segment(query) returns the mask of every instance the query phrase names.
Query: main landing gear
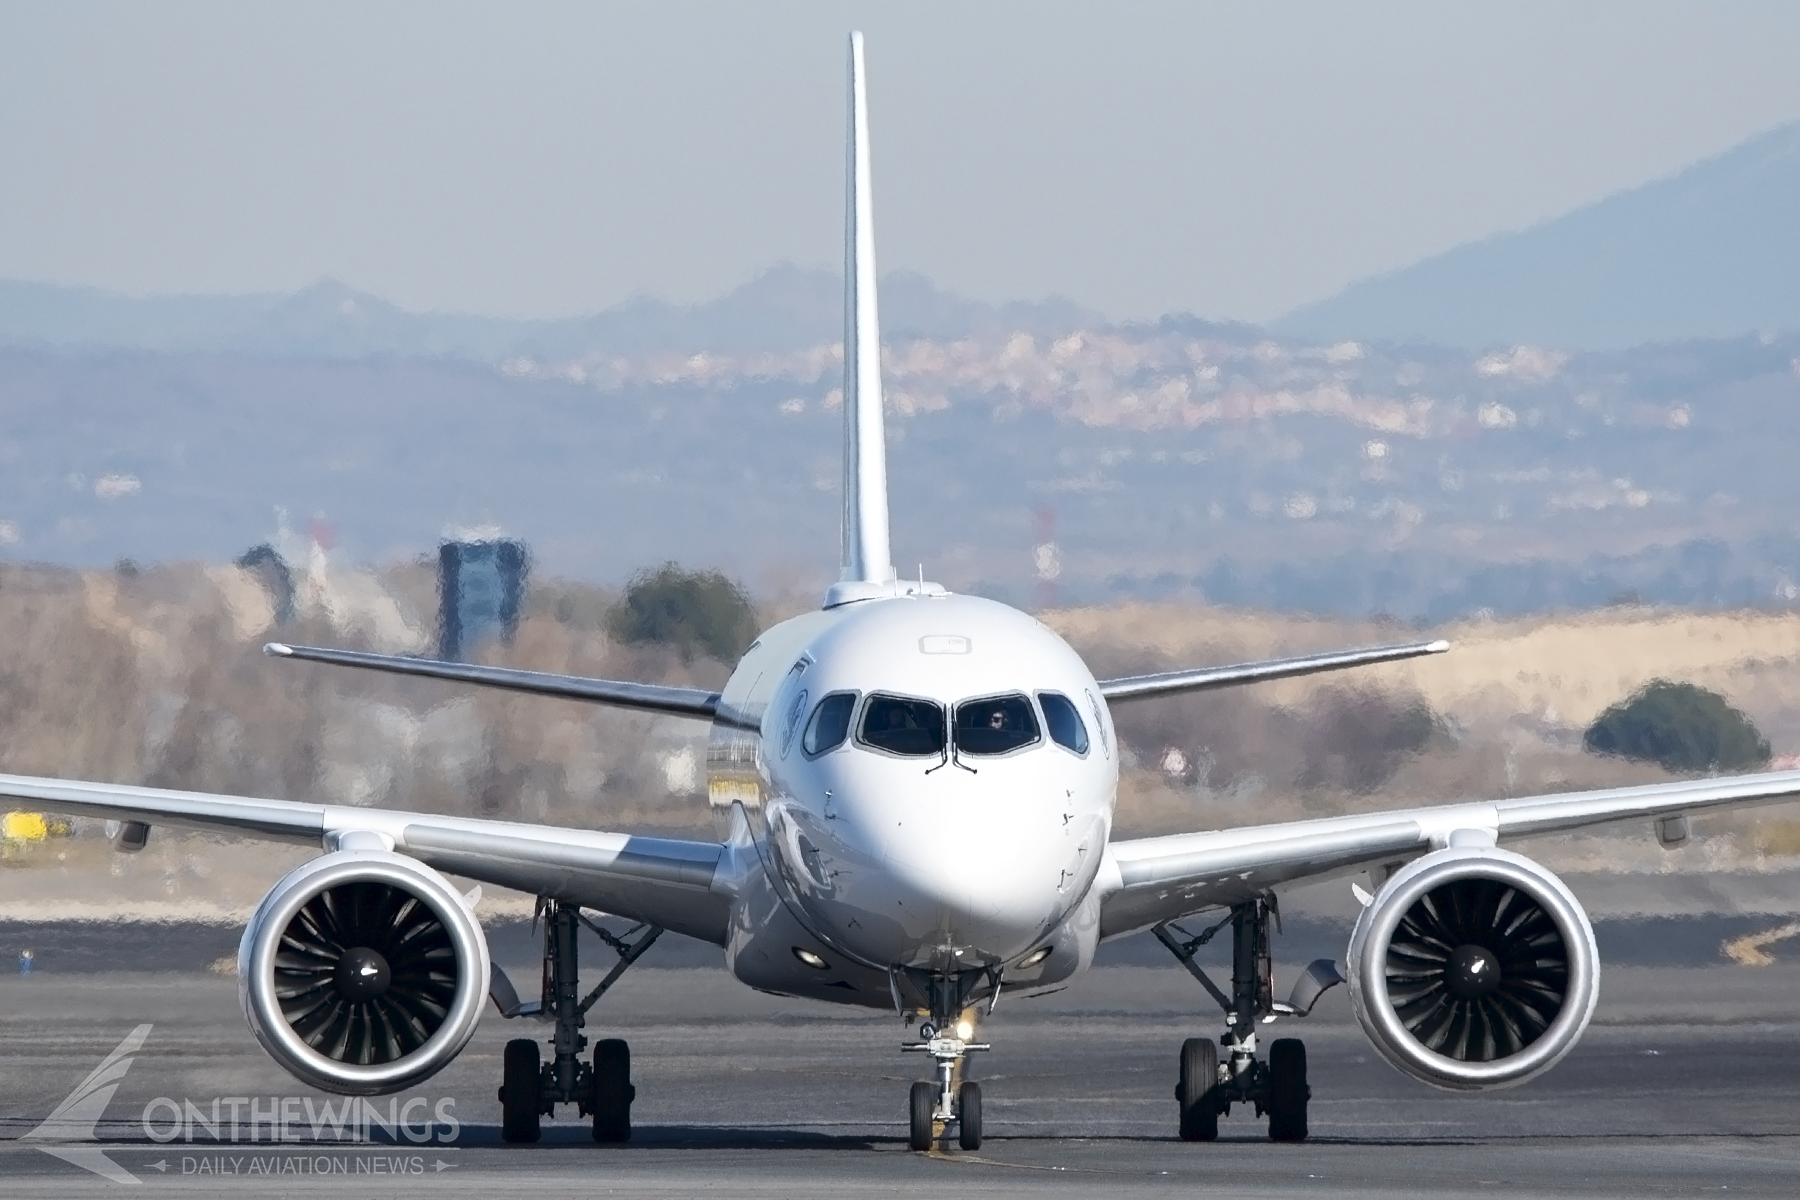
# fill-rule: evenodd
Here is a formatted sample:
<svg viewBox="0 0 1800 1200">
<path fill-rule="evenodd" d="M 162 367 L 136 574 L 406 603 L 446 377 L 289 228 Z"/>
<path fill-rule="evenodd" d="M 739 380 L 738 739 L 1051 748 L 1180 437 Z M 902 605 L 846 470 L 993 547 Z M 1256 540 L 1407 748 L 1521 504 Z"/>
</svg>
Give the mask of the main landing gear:
<svg viewBox="0 0 1800 1200">
<path fill-rule="evenodd" d="M 1195 936 L 1167 923 L 1154 927 L 1155 934 L 1225 1010 L 1227 1028 L 1218 1046 L 1209 1038 L 1189 1038 L 1182 1046 L 1176 1095 L 1179 1107 L 1179 1134 L 1184 1141 L 1209 1141 L 1217 1139 L 1219 1116 L 1229 1115 L 1232 1103 L 1251 1104 L 1258 1117 L 1267 1116 L 1270 1139 L 1280 1142 L 1299 1142 L 1307 1137 L 1308 1086 L 1305 1047 L 1298 1038 L 1273 1039 L 1266 1062 L 1257 1059 L 1257 1028 L 1281 1016 L 1306 1016 L 1324 990 L 1342 981 L 1332 960 L 1317 960 L 1301 976 L 1288 1003 L 1273 1001 L 1269 923 L 1280 919 L 1272 894 L 1233 907 L 1225 920 Z M 1194 953 L 1228 925 L 1232 928 L 1233 968 L 1230 996 L 1218 988 L 1194 960 Z"/>
<path fill-rule="evenodd" d="M 909 1100 L 909 1145 L 914 1151 L 929 1151 L 949 1125 L 956 1124 L 960 1149 L 978 1151 L 983 1139 L 980 1084 L 964 1078 L 968 1054 L 991 1049 L 989 1045 L 972 1041 L 976 1008 L 966 1004 L 974 989 L 986 978 L 994 987 L 997 1001 L 998 978 L 989 971 L 972 971 L 949 975 L 910 970 L 904 973 L 909 983 L 929 998 L 930 1020 L 919 1028 L 919 1041 L 902 1043 L 902 1051 L 929 1054 L 935 1061 L 937 1081 L 919 1081 L 912 1084 Z M 894 979 L 896 1004 L 899 1008 L 899 981 Z"/>
<path fill-rule="evenodd" d="M 620 1143 L 631 1138 L 630 1108 L 637 1089 L 631 1084 L 629 1047 L 623 1039 L 603 1039 L 595 1047 L 591 1063 L 580 1058 L 588 1040 L 581 1032 L 587 1012 L 660 935 L 661 928 L 640 924 L 618 937 L 600 926 L 574 906 L 551 900 L 544 902 L 545 934 L 541 1001 L 525 1004 L 501 1002 L 505 1017 L 531 1016 L 554 1021 L 551 1062 L 540 1065 L 540 1042 L 527 1038 L 506 1043 L 499 1099 L 502 1105 L 502 1136 L 506 1142 L 527 1143 L 539 1140 L 543 1116 L 554 1116 L 557 1103 L 575 1103 L 581 1115 L 592 1119 L 592 1136 L 597 1143 Z M 619 962 L 584 999 L 579 997 L 577 934 L 584 924 L 618 954 Z"/>
</svg>

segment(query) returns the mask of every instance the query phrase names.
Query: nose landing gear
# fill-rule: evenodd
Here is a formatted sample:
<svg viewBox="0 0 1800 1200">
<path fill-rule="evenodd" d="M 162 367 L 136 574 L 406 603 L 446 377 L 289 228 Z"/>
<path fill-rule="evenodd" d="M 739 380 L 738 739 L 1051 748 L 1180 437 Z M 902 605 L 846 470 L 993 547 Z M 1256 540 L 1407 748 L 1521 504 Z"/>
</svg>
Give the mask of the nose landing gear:
<svg viewBox="0 0 1800 1200">
<path fill-rule="evenodd" d="M 1210 1038 L 1189 1038 L 1183 1045 L 1175 1094 L 1179 1107 L 1179 1134 L 1184 1141 L 1216 1140 L 1219 1116 L 1229 1114 L 1232 1103 L 1250 1103 L 1258 1117 L 1267 1116 L 1272 1141 L 1299 1142 L 1307 1137 L 1307 1107 L 1310 1097 L 1304 1043 L 1291 1037 L 1272 1041 L 1266 1063 L 1257 1058 L 1257 1028 L 1282 1016 L 1306 1016 L 1322 992 L 1342 981 L 1333 961 L 1321 959 L 1311 964 L 1299 979 L 1288 1003 L 1273 1001 L 1269 925 L 1272 917 L 1279 926 L 1279 913 L 1272 895 L 1234 906 L 1226 919 L 1195 936 L 1165 922 L 1152 931 L 1223 1008 L 1228 1026 L 1217 1048 Z M 1194 960 L 1195 952 L 1229 924 L 1233 935 L 1232 995 L 1227 996 Z"/>
<path fill-rule="evenodd" d="M 908 979 L 931 998 L 931 1020 L 919 1028 L 919 1041 L 902 1043 L 902 1051 L 930 1054 L 935 1061 L 938 1080 L 914 1082 L 909 1097 L 909 1146 L 916 1151 L 929 1151 L 950 1124 L 958 1126 L 958 1146 L 965 1151 L 979 1150 L 983 1139 L 980 1084 L 963 1078 L 969 1054 L 991 1049 L 989 1044 L 972 1041 L 976 1009 L 964 1006 L 970 994 L 989 972 L 966 972 L 955 976 L 939 975 Z"/>
</svg>

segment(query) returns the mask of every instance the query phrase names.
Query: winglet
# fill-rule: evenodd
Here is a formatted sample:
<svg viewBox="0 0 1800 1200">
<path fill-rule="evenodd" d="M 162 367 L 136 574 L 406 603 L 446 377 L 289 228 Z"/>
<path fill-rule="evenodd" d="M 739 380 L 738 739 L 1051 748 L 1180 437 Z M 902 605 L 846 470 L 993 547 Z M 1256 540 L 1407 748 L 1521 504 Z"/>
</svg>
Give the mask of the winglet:
<svg viewBox="0 0 1800 1200">
<path fill-rule="evenodd" d="M 884 585 L 896 579 L 891 559 L 883 403 L 866 96 L 861 32 L 850 34 L 848 161 L 845 279 L 846 283 L 842 547 L 840 580 Z"/>
</svg>

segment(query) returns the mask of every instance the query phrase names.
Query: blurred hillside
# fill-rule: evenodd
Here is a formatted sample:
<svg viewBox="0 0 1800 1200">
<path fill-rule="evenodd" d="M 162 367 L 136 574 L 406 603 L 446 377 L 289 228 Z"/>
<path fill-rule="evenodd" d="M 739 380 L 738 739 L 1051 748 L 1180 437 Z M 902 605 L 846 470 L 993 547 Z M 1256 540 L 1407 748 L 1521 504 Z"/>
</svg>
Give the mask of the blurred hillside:
<svg viewBox="0 0 1800 1200">
<path fill-rule="evenodd" d="M 603 350 L 612 355 L 804 351 L 842 335 L 843 287 L 841 275 L 783 265 L 770 269 L 711 302 L 685 306 L 643 296 L 604 312 L 568 319 L 512 320 L 466 314 L 408 312 L 381 298 L 326 278 L 293 294 L 128 296 L 93 288 L 0 279 L 0 345 L 65 351 L 238 354 L 314 359 L 437 358 L 488 364 L 519 356 L 566 359 Z M 1094 323 L 1100 318 L 1063 299 L 991 305 L 947 294 L 920 275 L 900 271 L 881 279 L 884 328 L 896 335 L 940 337 L 993 328 L 1053 333 Z"/>
</svg>

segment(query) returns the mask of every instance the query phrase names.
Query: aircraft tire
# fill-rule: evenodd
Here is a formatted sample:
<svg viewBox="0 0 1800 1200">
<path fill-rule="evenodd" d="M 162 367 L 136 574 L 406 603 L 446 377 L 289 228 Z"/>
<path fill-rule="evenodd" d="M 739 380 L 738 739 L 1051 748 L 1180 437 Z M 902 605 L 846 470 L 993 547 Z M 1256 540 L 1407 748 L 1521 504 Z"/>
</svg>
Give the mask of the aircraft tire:
<svg viewBox="0 0 1800 1200">
<path fill-rule="evenodd" d="M 983 1138 L 981 1094 L 979 1084 L 971 1081 L 962 1084 L 959 1090 L 959 1147 L 966 1151 L 978 1151 L 981 1147 Z"/>
<path fill-rule="evenodd" d="M 1217 1058 L 1215 1043 L 1210 1038 L 1191 1038 L 1184 1041 L 1181 1052 L 1179 1080 L 1176 1091 L 1179 1107 L 1179 1135 L 1183 1141 L 1215 1141 L 1218 1134 L 1218 1112 L 1213 1092 L 1217 1085 Z"/>
<path fill-rule="evenodd" d="M 506 1043 L 503 1059 L 503 1082 L 499 1092 L 502 1109 L 502 1138 L 509 1143 L 534 1143 L 539 1140 L 541 1131 L 541 1080 L 538 1043 L 530 1039 L 515 1039 Z"/>
<path fill-rule="evenodd" d="M 593 1093 L 590 1105 L 593 1141 L 600 1143 L 621 1143 L 629 1141 L 632 1135 L 630 1112 L 636 1089 L 630 1080 L 630 1056 L 628 1043 L 622 1039 L 603 1039 L 596 1046 L 593 1059 Z"/>
<path fill-rule="evenodd" d="M 936 1085 L 927 1081 L 919 1081 L 912 1085 L 910 1095 L 910 1148 L 915 1151 L 927 1151 L 931 1149 L 934 1131 L 933 1115 L 936 1101 Z"/>
<path fill-rule="evenodd" d="M 1269 1081 L 1267 1107 L 1270 1139 L 1279 1142 L 1302 1142 L 1308 1136 L 1307 1109 L 1310 1093 L 1304 1043 L 1298 1039 L 1276 1039 L 1271 1045 L 1268 1061 Z"/>
</svg>

